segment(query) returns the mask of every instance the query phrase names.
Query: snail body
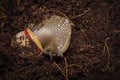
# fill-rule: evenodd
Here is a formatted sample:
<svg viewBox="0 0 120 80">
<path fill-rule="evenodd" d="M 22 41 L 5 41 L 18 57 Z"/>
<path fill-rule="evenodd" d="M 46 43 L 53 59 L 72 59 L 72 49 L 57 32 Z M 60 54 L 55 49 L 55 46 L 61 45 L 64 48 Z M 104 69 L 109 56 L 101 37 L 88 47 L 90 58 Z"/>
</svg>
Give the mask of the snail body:
<svg viewBox="0 0 120 80">
<path fill-rule="evenodd" d="M 30 29 L 32 30 L 28 29 L 28 32 L 31 38 L 35 37 L 37 39 L 32 39 L 41 50 L 41 52 L 46 54 L 48 55 L 55 56 L 55 55 L 59 56 L 63 56 L 63 53 L 67 50 L 70 43 L 71 35 L 71 24 L 68 18 L 63 17 L 55 15 L 50 16 L 52 17 L 47 18 L 37 25 L 31 24 L 28 25 L 28 28 L 32 28 Z M 22 41 L 17 39 L 14 41 L 21 42 L 22 45 L 20 46 L 26 46 L 25 43 L 25 41 Z M 23 37 L 26 37 L 23 32 L 21 32 L 16 35 L 14 36 L 19 37 L 21 36 L 21 34 L 25 36 Z M 25 38 L 25 40 L 27 41 L 29 40 Z M 29 42 L 26 43 L 29 45 Z M 32 34 L 33 36 L 30 35 Z"/>
</svg>

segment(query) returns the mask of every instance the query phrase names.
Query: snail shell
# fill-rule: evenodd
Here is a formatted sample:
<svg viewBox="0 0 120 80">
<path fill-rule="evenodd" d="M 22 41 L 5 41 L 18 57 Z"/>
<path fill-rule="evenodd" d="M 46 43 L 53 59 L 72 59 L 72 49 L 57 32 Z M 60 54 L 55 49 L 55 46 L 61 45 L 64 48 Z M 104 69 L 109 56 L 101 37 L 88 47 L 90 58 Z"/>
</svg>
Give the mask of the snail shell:
<svg viewBox="0 0 120 80">
<path fill-rule="evenodd" d="M 32 39 L 33 37 L 34 36 L 34 37 L 37 38 L 32 41 L 35 42 L 38 47 L 38 44 L 41 46 L 39 47 L 43 53 L 54 56 L 56 55 L 59 56 L 63 56 L 63 53 L 67 50 L 70 43 L 71 35 L 71 24 L 68 18 L 55 15 L 53 15 L 48 18 L 45 18 L 42 22 L 37 25 L 31 24 L 28 25 L 28 28 L 32 28 L 30 29 L 32 30 L 28 29 L 28 34 L 30 31 L 30 34 L 29 34 Z M 27 38 L 26 40 L 26 35 L 25 36 L 24 31 L 21 32 L 15 35 L 16 38 L 17 36 L 16 40 L 14 41 L 20 43 L 20 46 L 27 46 L 25 47 L 29 46 L 29 42 Z M 21 37 L 21 35 L 25 38 L 24 40 L 20 40 L 18 37 Z M 38 40 L 38 42 L 37 44 L 34 40 Z M 31 34 L 34 35 L 32 36 L 31 35 Z M 14 42 L 13 40 L 12 42 Z"/>
</svg>

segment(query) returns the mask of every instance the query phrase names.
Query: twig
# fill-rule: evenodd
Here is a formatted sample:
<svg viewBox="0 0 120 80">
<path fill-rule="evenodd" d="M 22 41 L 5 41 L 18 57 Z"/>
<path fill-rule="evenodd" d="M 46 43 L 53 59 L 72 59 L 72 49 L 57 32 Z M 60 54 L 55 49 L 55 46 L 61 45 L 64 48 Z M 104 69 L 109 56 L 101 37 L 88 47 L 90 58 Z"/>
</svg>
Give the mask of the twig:
<svg viewBox="0 0 120 80">
<path fill-rule="evenodd" d="M 53 9 L 49 9 L 45 7 L 40 7 L 39 9 L 43 12 L 53 12 L 58 13 L 63 16 L 66 17 L 67 17 L 64 13 L 58 10 Z"/>
<path fill-rule="evenodd" d="M 114 30 L 115 33 L 120 33 L 120 30 Z"/>
<path fill-rule="evenodd" d="M 105 53 L 105 51 L 107 51 L 107 55 L 108 57 L 107 62 L 107 66 L 110 70 L 110 51 L 109 47 L 107 43 L 108 38 L 106 39 L 105 40 L 104 44 L 104 48 L 103 52 Z"/>
<path fill-rule="evenodd" d="M 6 19 L 8 17 L 6 16 L 2 15 L 4 16 L 0 16 L 0 19 Z"/>
<path fill-rule="evenodd" d="M 1 23 L 0 27 L 2 28 L 5 24 L 6 23 Z"/>
<path fill-rule="evenodd" d="M 64 58 L 66 71 L 65 70 L 66 74 L 66 77 L 68 77 L 68 68 L 67 61 L 66 57 Z M 68 80 L 68 78 L 65 79 Z"/>
<path fill-rule="evenodd" d="M 68 78 L 63 71 L 59 66 L 57 63 L 54 63 L 58 69 L 59 69 L 61 73 L 65 78 L 67 80 L 68 80 Z"/>
<path fill-rule="evenodd" d="M 8 13 L 7 9 L 6 11 L 2 6 L 0 6 L 0 10 L 1 10 L 6 13 Z"/>
<path fill-rule="evenodd" d="M 84 15 L 90 11 L 90 9 L 85 10 L 83 13 L 82 13 L 78 15 L 71 17 L 72 19 L 83 16 Z"/>
<path fill-rule="evenodd" d="M 68 65 L 68 67 L 80 66 L 82 65 L 79 64 L 70 64 L 72 65 Z"/>
</svg>

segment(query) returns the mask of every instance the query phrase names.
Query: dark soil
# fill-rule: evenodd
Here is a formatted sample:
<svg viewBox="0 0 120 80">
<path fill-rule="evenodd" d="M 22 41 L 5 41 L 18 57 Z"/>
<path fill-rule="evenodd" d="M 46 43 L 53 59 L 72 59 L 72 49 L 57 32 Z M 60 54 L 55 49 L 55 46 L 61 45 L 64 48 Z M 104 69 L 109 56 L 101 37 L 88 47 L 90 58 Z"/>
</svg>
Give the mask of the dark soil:
<svg viewBox="0 0 120 80">
<path fill-rule="evenodd" d="M 118 0 L 0 0 L 0 80 L 119 80 L 120 78 L 120 23 L 120 1 Z M 56 12 L 60 12 L 66 14 L 69 19 L 73 22 L 74 26 L 72 26 L 72 38 L 71 43 L 69 48 L 64 54 L 64 58 L 55 57 L 51 60 L 48 56 L 42 55 L 42 56 L 22 57 L 17 54 L 21 53 L 16 49 L 12 47 L 11 46 L 11 38 L 17 33 L 25 29 L 27 24 L 30 23 L 36 23 L 41 21 L 42 17 L 42 15 L 48 12 L 49 12 L 49 10 Z"/>
</svg>

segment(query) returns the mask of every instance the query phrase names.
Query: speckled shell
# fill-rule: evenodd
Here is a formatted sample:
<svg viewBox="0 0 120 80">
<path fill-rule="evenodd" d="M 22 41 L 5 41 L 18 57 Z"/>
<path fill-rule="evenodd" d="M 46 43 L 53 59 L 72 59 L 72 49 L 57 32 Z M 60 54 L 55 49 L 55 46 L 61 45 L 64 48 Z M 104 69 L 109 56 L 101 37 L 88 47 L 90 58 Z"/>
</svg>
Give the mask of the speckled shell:
<svg viewBox="0 0 120 80">
<path fill-rule="evenodd" d="M 63 53 L 67 50 L 70 43 L 71 35 L 71 23 L 68 18 L 55 15 L 53 15 L 49 16 L 48 18 L 46 18 L 41 22 L 37 25 L 33 24 L 28 24 L 28 28 L 30 28 L 33 34 L 38 40 L 42 46 L 43 50 L 43 53 L 50 55 L 64 56 L 63 55 Z M 24 35 L 24 31 L 22 31 L 15 35 L 16 38 L 17 36 L 17 39 L 15 41 L 20 43 L 20 46 L 26 46 L 26 43 L 25 42 L 27 41 L 27 46 L 31 45 L 29 43 L 29 41 L 28 43 L 26 36 Z M 21 34 L 23 38 L 24 36 L 24 41 L 19 39 L 20 36 L 21 38 Z M 12 42 L 14 42 L 13 40 Z"/>
<path fill-rule="evenodd" d="M 46 52 L 46 50 L 50 50 L 51 52 L 61 56 L 67 49 L 70 43 L 71 35 L 71 24 L 68 18 L 63 17 L 55 15 L 50 16 L 52 17 L 46 18 L 46 19 L 42 21 L 42 26 L 41 23 L 34 27 L 38 27 L 39 28 L 33 31 L 33 32 L 37 37 L 39 39 L 45 50 Z"/>
</svg>

